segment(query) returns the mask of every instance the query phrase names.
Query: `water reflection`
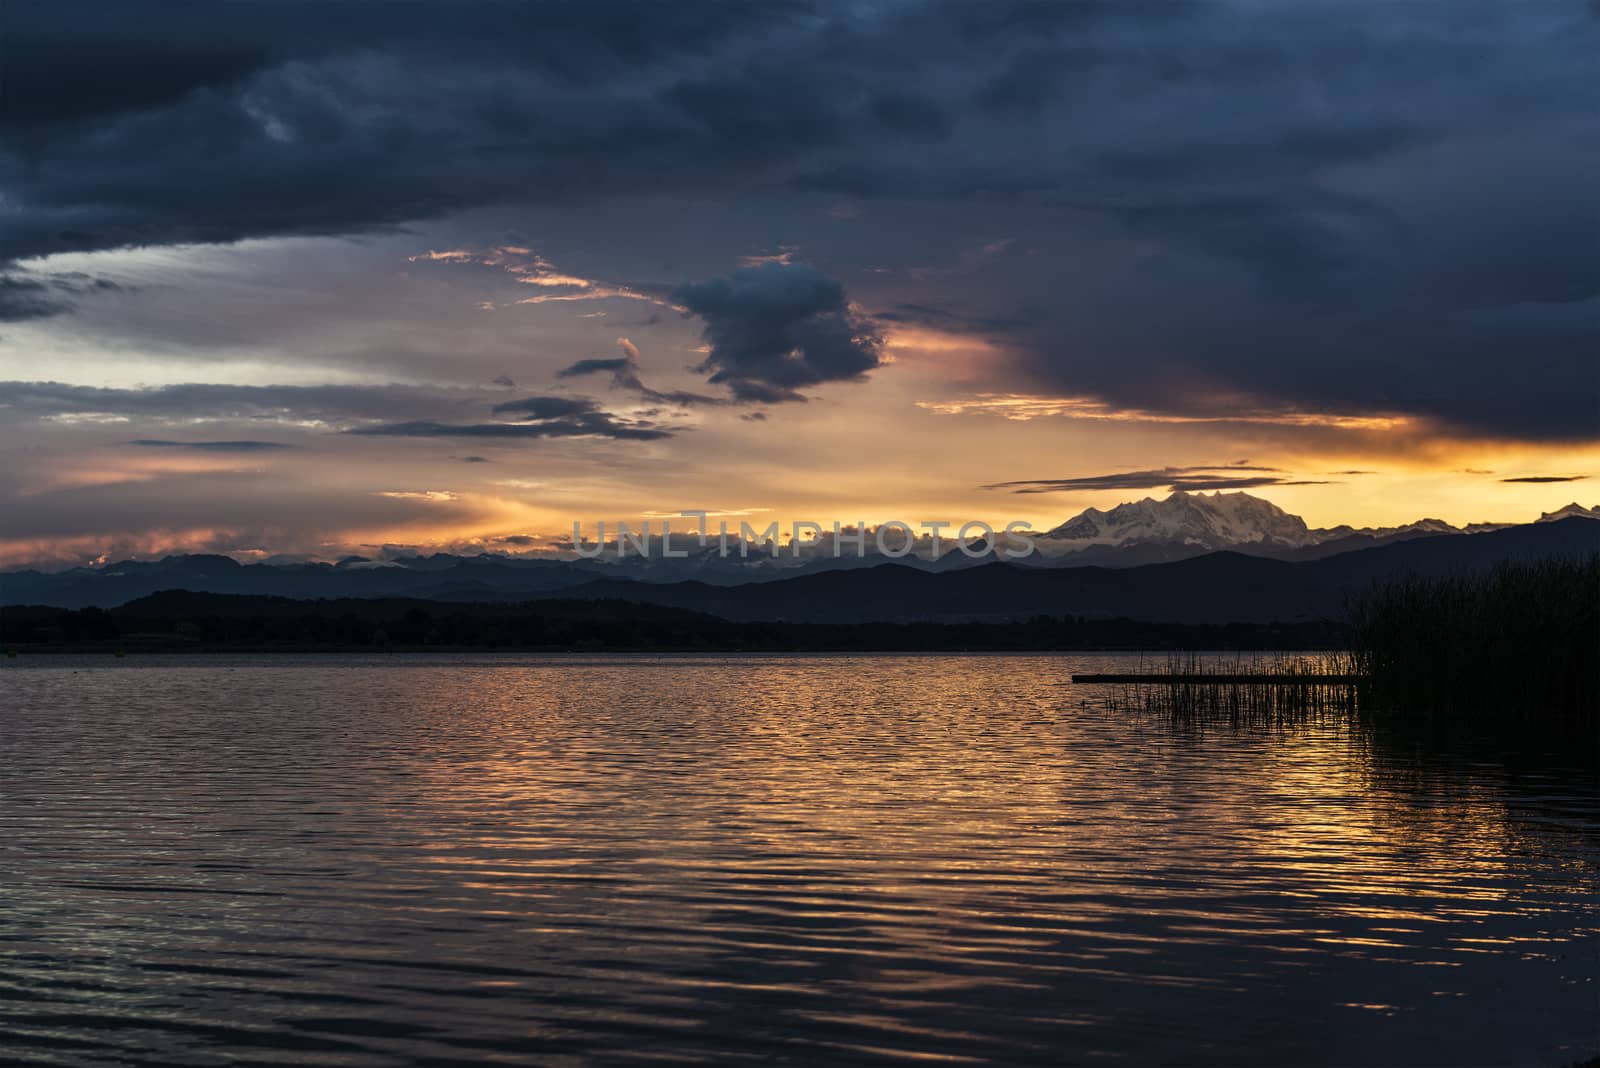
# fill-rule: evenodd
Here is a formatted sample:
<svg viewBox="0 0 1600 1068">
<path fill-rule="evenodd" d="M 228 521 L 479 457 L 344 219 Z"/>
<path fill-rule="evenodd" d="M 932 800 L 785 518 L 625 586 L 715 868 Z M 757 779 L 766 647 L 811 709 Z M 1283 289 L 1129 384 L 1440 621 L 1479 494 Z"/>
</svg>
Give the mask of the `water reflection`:
<svg viewBox="0 0 1600 1068">
<path fill-rule="evenodd" d="M 8 702 L 0 767 L 0 1046 L 25 1061 L 207 1063 L 220 1059 L 348 1064 L 673 1059 L 1223 1062 L 1566 1062 L 1594 1053 L 1596 809 L 1593 780 L 1557 776 L 1517 789 L 1498 766 L 1396 766 L 1332 722 L 1292 731 L 1182 731 L 1098 709 L 1070 673 L 1124 667 L 1115 657 L 535 659 L 481 657 L 37 662 L 4 669 Z"/>
</svg>

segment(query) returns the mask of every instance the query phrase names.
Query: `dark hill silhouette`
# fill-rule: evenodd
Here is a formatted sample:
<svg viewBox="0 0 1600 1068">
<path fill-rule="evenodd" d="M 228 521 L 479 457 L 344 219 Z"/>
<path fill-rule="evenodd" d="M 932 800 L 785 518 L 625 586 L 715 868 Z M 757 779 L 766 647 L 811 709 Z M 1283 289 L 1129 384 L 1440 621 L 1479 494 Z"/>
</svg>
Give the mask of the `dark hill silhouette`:
<svg viewBox="0 0 1600 1068">
<path fill-rule="evenodd" d="M 915 621 L 1010 621 L 1041 615 L 1181 622 L 1260 622 L 1329 619 L 1339 616 L 1348 595 L 1382 579 L 1405 574 L 1432 575 L 1487 566 L 1501 560 L 1523 560 L 1600 551 L 1600 520 L 1572 518 L 1474 534 L 1445 534 L 1399 541 L 1316 560 L 1288 561 L 1227 551 L 1131 568 L 1079 567 L 1043 569 L 1022 564 L 990 563 L 942 572 L 890 563 L 735 585 L 693 581 L 655 583 L 596 576 L 604 570 L 579 563 L 494 557 L 428 557 L 400 566 L 375 566 L 365 560 L 339 564 L 243 565 L 223 556 L 185 556 L 49 574 L 27 571 L 0 575 L 0 603 L 64 607 L 115 606 L 164 590 L 314 598 L 409 598 L 433 601 L 486 602 L 546 599 L 617 600 L 705 613 L 732 620 L 781 620 L 814 622 Z"/>
<path fill-rule="evenodd" d="M 1469 536 L 1447 535 L 1398 542 L 1322 560 L 1290 562 L 1226 551 L 1174 562 L 1119 569 L 1091 567 L 1042 570 L 997 563 L 941 574 L 891 564 L 853 572 L 830 572 L 737 587 L 716 587 L 694 582 L 651 585 L 603 579 L 562 591 L 562 597 L 621 599 L 700 611 L 736 620 L 784 620 L 802 622 L 925 621 L 1007 621 L 1039 616 L 1123 617 L 1153 621 L 1201 623 L 1295 621 L 1338 618 L 1348 596 L 1380 580 L 1408 574 L 1431 575 L 1484 568 L 1501 561 L 1600 552 L 1600 521 L 1570 519 Z"/>
<path fill-rule="evenodd" d="M 594 580 L 595 572 L 578 563 L 493 557 L 435 556 L 408 561 L 406 566 L 373 566 L 367 560 L 285 565 L 241 564 L 226 556 L 184 555 L 153 561 L 128 561 L 100 568 L 77 568 L 54 574 L 28 570 L 0 574 L 0 604 L 43 604 L 64 607 L 113 607 L 162 590 L 185 589 L 201 592 L 317 598 L 342 597 L 408 597 L 451 600 L 496 600 L 519 595 L 550 592 Z"/>
<path fill-rule="evenodd" d="M 178 621 L 204 616 L 225 618 L 295 619 L 311 611 L 326 618 L 347 614 L 363 619 L 387 619 L 413 612 L 451 611 L 459 607 L 452 603 L 415 598 L 350 598 L 307 600 L 276 596 L 242 595 L 222 595 L 181 590 L 163 590 L 119 606 L 117 613 L 149 620 Z M 650 620 L 703 620 L 712 618 L 705 614 L 667 607 L 612 600 L 572 599 L 539 600 L 538 613 L 551 618 L 586 620 L 645 619 Z M 477 617 L 511 616 L 526 613 L 528 602 L 501 601 L 472 604 L 472 611 Z"/>
</svg>

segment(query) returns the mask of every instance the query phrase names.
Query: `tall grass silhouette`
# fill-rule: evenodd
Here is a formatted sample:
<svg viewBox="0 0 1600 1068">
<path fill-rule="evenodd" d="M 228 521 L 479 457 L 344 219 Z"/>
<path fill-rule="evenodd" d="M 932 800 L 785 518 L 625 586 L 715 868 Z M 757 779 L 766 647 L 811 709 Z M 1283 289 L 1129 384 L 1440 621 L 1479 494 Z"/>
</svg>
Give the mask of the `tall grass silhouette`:
<svg viewBox="0 0 1600 1068">
<path fill-rule="evenodd" d="M 1583 558 L 1557 558 L 1531 563 L 1507 563 L 1485 572 L 1430 579 L 1410 578 L 1387 583 L 1352 601 L 1350 608 L 1350 656 L 1354 671 L 1364 677 L 1361 707 L 1372 715 L 1468 726 L 1595 724 L 1600 717 L 1600 553 Z"/>
<path fill-rule="evenodd" d="M 1107 707 L 1168 717 L 1174 721 L 1290 726 L 1329 716 L 1383 731 L 1408 733 L 1587 737 L 1593 750 L 1595 728 L 1600 726 L 1600 553 L 1583 558 L 1557 558 L 1531 563 L 1506 563 L 1486 571 L 1431 578 L 1412 577 L 1386 582 L 1352 599 L 1348 612 L 1348 648 L 1329 656 L 1224 661 L 1194 656 L 1169 658 L 1161 677 L 1122 686 L 1107 699 Z"/>
<path fill-rule="evenodd" d="M 1358 710 L 1358 687 L 1351 679 L 1354 669 L 1349 655 L 1215 658 L 1176 654 L 1169 657 L 1153 681 L 1123 684 L 1110 699 L 1111 707 L 1167 717 L 1179 722 L 1224 722 L 1234 725 L 1270 725 L 1293 726 L 1318 717 L 1355 715 Z"/>
</svg>

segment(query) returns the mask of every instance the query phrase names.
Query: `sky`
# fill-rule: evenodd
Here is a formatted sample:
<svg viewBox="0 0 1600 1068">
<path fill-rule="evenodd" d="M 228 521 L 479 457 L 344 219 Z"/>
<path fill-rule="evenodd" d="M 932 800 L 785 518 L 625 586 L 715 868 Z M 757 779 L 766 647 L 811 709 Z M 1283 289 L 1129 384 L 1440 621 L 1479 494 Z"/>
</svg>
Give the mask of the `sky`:
<svg viewBox="0 0 1600 1068">
<path fill-rule="evenodd" d="M 53 566 L 190 551 L 331 557 L 382 548 L 532 552 L 570 535 L 572 525 L 706 510 L 759 521 L 1024 520 L 1043 530 L 1088 507 L 1182 491 L 1246 490 L 1322 526 L 1521 520 L 1600 494 L 1600 6 L 1587 0 L 1139 0 L 897 0 L 828 4 L 525 4 L 486 0 L 68 3 L 8 7 L 0 124 L 0 566 Z"/>
</svg>

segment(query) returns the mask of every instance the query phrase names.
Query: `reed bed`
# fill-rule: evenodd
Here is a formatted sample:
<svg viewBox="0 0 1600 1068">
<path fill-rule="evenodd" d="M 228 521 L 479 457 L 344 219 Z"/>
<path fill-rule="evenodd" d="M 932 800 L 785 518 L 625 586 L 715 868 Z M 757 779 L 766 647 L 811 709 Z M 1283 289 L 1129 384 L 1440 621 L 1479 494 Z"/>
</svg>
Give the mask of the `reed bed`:
<svg viewBox="0 0 1600 1068">
<path fill-rule="evenodd" d="M 1331 718 L 1391 735 L 1576 740 L 1593 750 L 1600 721 L 1600 553 L 1586 557 L 1503 564 L 1491 570 L 1437 578 L 1408 578 L 1383 584 L 1354 599 L 1349 610 L 1347 650 L 1327 656 L 1229 662 L 1193 656 L 1169 658 L 1160 678 L 1120 686 L 1105 699 L 1106 708 L 1163 716 L 1177 723 L 1290 726 Z M 1229 676 L 1256 676 L 1242 682 Z"/>
<path fill-rule="evenodd" d="M 1387 583 L 1354 600 L 1350 608 L 1350 654 L 1355 670 L 1364 677 L 1362 707 L 1381 717 L 1403 716 L 1414 721 L 1479 726 L 1595 726 L 1600 719 L 1600 553 L 1581 558 L 1557 558 L 1531 563 L 1507 563 L 1485 572 L 1430 579 L 1413 578 Z"/>
<path fill-rule="evenodd" d="M 1170 657 L 1152 680 L 1120 685 L 1106 700 L 1107 709 L 1160 716 L 1182 724 L 1218 723 L 1234 726 L 1297 726 L 1320 719 L 1353 717 L 1358 711 L 1359 687 L 1351 679 L 1354 670 L 1347 654 L 1221 660 L 1190 655 Z M 1239 681 L 1239 676 L 1249 676 L 1252 681 Z"/>
</svg>

